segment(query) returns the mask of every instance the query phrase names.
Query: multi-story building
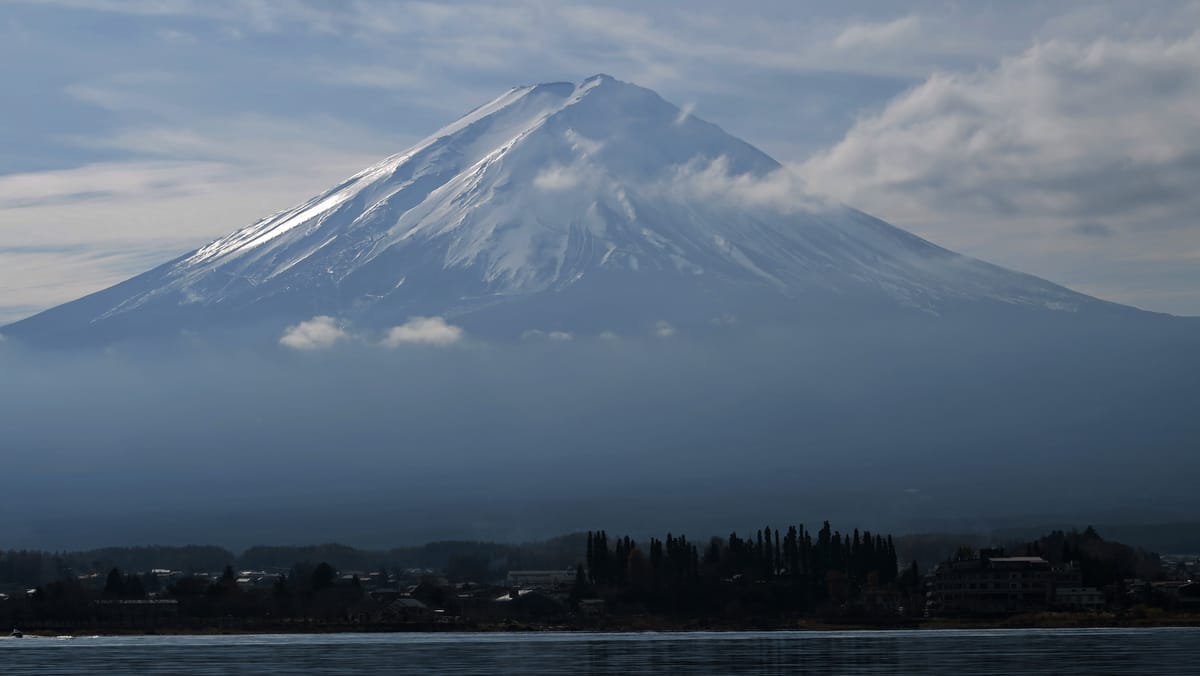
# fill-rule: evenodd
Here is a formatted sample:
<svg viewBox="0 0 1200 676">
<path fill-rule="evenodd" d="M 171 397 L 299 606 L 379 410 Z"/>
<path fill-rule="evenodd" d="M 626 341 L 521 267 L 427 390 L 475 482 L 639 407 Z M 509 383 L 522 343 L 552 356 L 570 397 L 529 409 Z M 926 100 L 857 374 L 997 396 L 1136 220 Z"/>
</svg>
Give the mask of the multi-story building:
<svg viewBox="0 0 1200 676">
<path fill-rule="evenodd" d="M 1048 561 L 1036 556 L 1004 556 L 1002 550 L 984 549 L 976 557 L 948 561 L 938 566 L 933 572 L 930 591 L 930 611 L 949 614 L 997 614 L 1040 610 L 1048 607 L 1053 598 L 1053 572 Z"/>
</svg>

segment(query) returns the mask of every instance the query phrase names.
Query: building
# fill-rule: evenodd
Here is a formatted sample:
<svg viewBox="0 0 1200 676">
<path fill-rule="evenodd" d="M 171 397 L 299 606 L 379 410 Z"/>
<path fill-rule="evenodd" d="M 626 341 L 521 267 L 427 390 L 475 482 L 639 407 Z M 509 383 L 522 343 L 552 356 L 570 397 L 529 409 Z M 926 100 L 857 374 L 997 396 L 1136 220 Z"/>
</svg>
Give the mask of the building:
<svg viewBox="0 0 1200 676">
<path fill-rule="evenodd" d="M 1106 600 L 1103 592 L 1093 587 L 1056 587 L 1054 594 L 1054 604 L 1059 607 L 1077 610 L 1103 610 L 1106 605 Z"/>
<path fill-rule="evenodd" d="M 568 568 L 563 570 L 533 570 L 509 571 L 506 584 L 510 587 L 529 589 L 552 589 L 573 584 L 576 577 L 576 570 Z"/>
<path fill-rule="evenodd" d="M 947 614 L 1001 614 L 1042 610 L 1049 606 L 1053 598 L 1053 572 L 1048 561 L 1040 557 L 1028 556 L 1004 557 L 1002 550 L 984 549 L 975 558 L 952 560 L 939 565 L 933 572 L 929 597 L 931 612 Z"/>
<path fill-rule="evenodd" d="M 432 611 L 427 605 L 416 599 L 405 597 L 400 597 L 391 602 L 384 611 L 384 617 L 390 621 L 399 622 L 411 622 L 428 621 L 432 616 Z"/>
</svg>

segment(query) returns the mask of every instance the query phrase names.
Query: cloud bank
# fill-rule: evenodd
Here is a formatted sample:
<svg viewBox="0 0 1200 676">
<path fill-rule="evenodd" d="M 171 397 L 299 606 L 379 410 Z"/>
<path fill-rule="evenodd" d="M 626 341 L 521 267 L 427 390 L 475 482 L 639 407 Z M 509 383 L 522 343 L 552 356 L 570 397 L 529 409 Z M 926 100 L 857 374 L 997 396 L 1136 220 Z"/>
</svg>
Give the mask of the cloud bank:
<svg viewBox="0 0 1200 676">
<path fill-rule="evenodd" d="M 330 348 L 339 341 L 349 336 L 337 323 L 333 317 L 325 316 L 317 316 L 311 319 L 287 328 L 279 340 L 280 344 L 288 348 L 305 351 L 310 351 Z"/>
<path fill-rule="evenodd" d="M 1171 274 L 1200 264 L 1200 153 L 1200 40 L 1199 31 L 1183 38 L 1041 42 L 992 68 L 969 73 L 938 73 L 890 103 L 879 113 L 861 119 L 837 145 L 805 162 L 799 170 L 809 188 L 910 228 L 942 244 L 1063 281 L 1083 280 L 1085 265 L 1100 295 L 1160 305 L 1162 299 L 1139 295 L 1134 284 L 1110 278 L 1107 288 L 1091 262 L 1100 256 L 1114 261 L 1118 269 L 1154 256 L 1158 270 L 1140 267 L 1142 274 Z M 1200 314 L 1200 298 L 1187 306 Z"/>
<path fill-rule="evenodd" d="M 659 340 L 653 324 L 620 340 L 485 343 L 471 349 L 380 349 L 373 340 L 338 338 L 336 322 L 316 317 L 305 323 L 307 343 L 337 346 L 298 360 L 284 349 L 228 349 L 198 339 L 169 346 L 40 352 L 11 340 L 0 343 L 0 422 L 7 454 L 0 478 L 0 531 L 9 547 L 215 542 L 232 546 L 324 540 L 395 545 L 409 539 L 537 537 L 607 524 L 635 530 L 658 518 L 668 527 L 720 532 L 796 512 L 876 524 L 882 519 L 920 528 L 947 518 L 1062 514 L 1078 504 L 1135 516 L 1196 513 L 1197 407 L 1195 334 L 1152 340 L 1085 327 L 1067 331 L 947 330 L 919 321 L 906 330 L 870 323 L 829 331 L 730 331 L 708 336 L 690 329 Z M 890 496 L 914 486 L 935 500 L 924 513 L 897 512 Z M 406 322 L 413 334 L 446 321 Z M 1130 464 L 1131 447 L 1149 461 Z"/>
</svg>

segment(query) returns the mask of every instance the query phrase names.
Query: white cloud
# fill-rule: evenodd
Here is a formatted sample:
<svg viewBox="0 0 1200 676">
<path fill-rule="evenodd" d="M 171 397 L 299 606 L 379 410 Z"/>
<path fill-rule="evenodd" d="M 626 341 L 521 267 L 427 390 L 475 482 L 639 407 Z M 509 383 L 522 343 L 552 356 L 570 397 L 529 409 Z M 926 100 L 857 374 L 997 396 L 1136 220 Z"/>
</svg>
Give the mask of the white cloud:
<svg viewBox="0 0 1200 676">
<path fill-rule="evenodd" d="M 533 179 L 534 188 L 545 191 L 559 191 L 571 189 L 580 183 L 582 178 L 578 169 L 562 165 L 553 165 L 538 172 Z"/>
<path fill-rule="evenodd" d="M 333 317 L 321 315 L 287 328 L 279 340 L 280 344 L 293 349 L 308 351 L 329 348 L 339 341 L 348 337 L 347 333 L 339 326 Z"/>
<path fill-rule="evenodd" d="M 189 45 L 196 44 L 198 40 L 195 35 L 188 32 L 171 29 L 161 29 L 155 32 L 156 37 L 165 42 L 183 45 Z"/>
<path fill-rule="evenodd" d="M 568 129 L 565 133 L 566 138 L 571 144 L 572 149 L 585 158 L 595 155 L 604 147 L 604 142 L 599 140 L 592 139 L 581 134 L 573 129 Z"/>
<path fill-rule="evenodd" d="M 299 202 L 383 158 L 377 134 L 326 118 L 276 117 L 257 114 L 232 115 L 221 121 L 198 119 L 173 105 L 143 101 L 150 85 L 169 84 L 171 79 L 153 71 L 112 75 L 100 81 L 68 88 L 71 93 L 97 105 L 112 102 L 111 110 L 171 120 L 171 124 L 120 128 L 100 136 L 80 136 L 63 139 L 94 152 L 106 152 L 134 158 L 90 163 L 70 168 L 0 174 L 0 290 L 5 306 L 0 308 L 0 324 L 122 281 L 259 218 Z"/>
<path fill-rule="evenodd" d="M 835 38 L 833 43 L 836 48 L 843 50 L 867 49 L 873 50 L 898 46 L 915 38 L 920 35 L 920 20 L 915 16 L 910 15 L 892 21 L 880 23 L 859 23 L 850 25 Z"/>
<path fill-rule="evenodd" d="M 372 89 L 381 89 L 389 91 L 398 91 L 407 90 L 421 83 L 421 78 L 414 68 L 397 68 L 382 66 L 372 66 L 356 65 L 349 67 L 328 66 L 318 69 L 315 75 L 324 82 L 341 85 L 348 85 Z"/>
<path fill-rule="evenodd" d="M 694 102 L 686 102 L 681 106 L 678 114 L 674 122 L 675 125 L 680 125 L 693 115 L 697 104 Z"/>
<path fill-rule="evenodd" d="M 533 329 L 523 332 L 521 336 L 523 340 L 548 340 L 554 342 L 568 342 L 572 341 L 576 338 L 573 333 L 561 330 L 545 331 L 537 329 Z"/>
<path fill-rule="evenodd" d="M 1135 257 L 1157 256 L 1168 265 L 1142 274 L 1178 274 L 1200 262 L 1196 216 L 1200 209 L 1200 85 L 1200 32 L 1184 38 L 1042 42 L 992 68 L 968 73 L 939 73 L 891 102 L 878 114 L 862 118 L 837 145 L 807 161 L 799 171 L 809 188 L 908 227 L 944 245 L 1086 289 L 1106 287 L 1105 276 L 1131 273 L 1117 269 Z M 1125 293 L 1113 298 L 1166 310 L 1149 296 Z M 1189 309 L 1200 312 L 1200 296 Z"/>
<path fill-rule="evenodd" d="M 804 183 L 796 173 L 786 166 L 764 175 L 738 174 L 732 172 L 727 157 L 721 156 L 711 160 L 699 158 L 678 167 L 659 188 L 682 201 L 712 200 L 745 208 L 764 208 L 789 213 L 800 210 L 819 210 L 828 206 L 827 200 L 811 195 Z"/>
<path fill-rule="evenodd" d="M 674 326 L 665 320 L 660 320 L 656 322 L 653 332 L 653 335 L 660 338 L 666 338 L 674 336 L 677 332 Z"/>
<path fill-rule="evenodd" d="M 420 344 L 442 346 L 453 344 L 463 340 L 464 332 L 462 328 L 448 323 L 441 317 L 433 317 L 412 317 L 405 323 L 390 329 L 381 343 L 383 347 L 394 348 L 409 344 Z"/>
</svg>

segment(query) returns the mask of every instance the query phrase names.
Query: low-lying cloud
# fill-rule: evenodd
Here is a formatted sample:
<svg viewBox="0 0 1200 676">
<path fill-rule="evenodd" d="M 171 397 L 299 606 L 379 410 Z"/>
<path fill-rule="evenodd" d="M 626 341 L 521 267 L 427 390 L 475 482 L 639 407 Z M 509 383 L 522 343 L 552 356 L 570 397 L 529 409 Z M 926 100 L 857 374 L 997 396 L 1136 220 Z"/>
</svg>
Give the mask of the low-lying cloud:
<svg viewBox="0 0 1200 676">
<path fill-rule="evenodd" d="M 1144 495 L 1183 497 L 1194 514 L 1197 434 L 1194 339 L 1140 341 L 1084 327 L 1071 331 L 941 330 L 934 324 L 849 326 L 827 330 L 703 332 L 689 329 L 661 340 L 674 326 L 652 323 L 620 340 L 488 342 L 469 349 L 382 349 L 357 330 L 339 328 L 336 319 L 316 317 L 292 331 L 310 344 L 336 344 L 317 358 L 296 359 L 282 349 L 224 348 L 214 340 L 84 351 L 36 352 L 11 339 L 0 344 L 0 424 L 9 453 L 0 480 L 0 529 L 11 547 L 210 542 L 234 546 L 329 539 L 360 543 L 462 537 L 482 521 L 480 537 L 523 537 L 592 527 L 641 528 L 650 517 L 710 532 L 746 526 L 729 515 L 730 505 L 749 505 L 756 521 L 787 512 L 833 516 L 831 509 L 873 524 L 897 517 L 885 497 L 912 485 L 939 497 L 923 518 L 940 519 L 969 503 L 976 510 L 1062 510 L 1073 494 L 1108 509 L 1144 506 Z M 401 336 L 457 335 L 443 317 L 406 321 Z M 1065 494 L 1054 481 L 1064 471 L 1080 478 Z M 1151 459 L 1130 469 L 1129 447 Z M 983 486 L 991 505 L 968 499 Z M 661 496 L 659 507 L 629 501 Z"/>
<path fill-rule="evenodd" d="M 447 323 L 443 317 L 412 317 L 404 324 L 390 328 L 381 342 L 383 347 L 394 348 L 409 344 L 443 346 L 454 344 L 462 340 L 464 336 L 463 328 Z"/>
<path fill-rule="evenodd" d="M 332 316 L 316 316 L 311 319 L 289 327 L 285 331 L 279 340 L 280 344 L 289 348 L 305 351 L 310 351 L 330 348 L 339 341 L 348 337 L 347 333 Z"/>
</svg>

